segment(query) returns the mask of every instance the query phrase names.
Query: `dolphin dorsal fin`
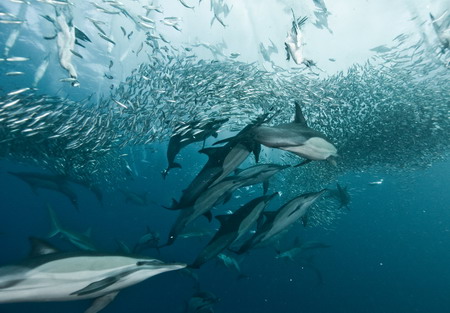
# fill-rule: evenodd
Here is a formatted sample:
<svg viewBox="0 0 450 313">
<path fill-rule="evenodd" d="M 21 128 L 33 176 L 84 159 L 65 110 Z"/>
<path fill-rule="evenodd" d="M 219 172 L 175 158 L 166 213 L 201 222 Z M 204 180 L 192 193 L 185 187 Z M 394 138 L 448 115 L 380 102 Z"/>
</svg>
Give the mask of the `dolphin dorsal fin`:
<svg viewBox="0 0 450 313">
<path fill-rule="evenodd" d="M 295 101 L 295 110 L 294 123 L 297 123 L 307 127 L 308 126 L 305 118 L 302 112 L 299 101 Z"/>
<path fill-rule="evenodd" d="M 29 237 L 30 245 L 31 243 L 30 257 L 34 257 L 39 256 L 51 254 L 59 252 L 60 251 L 47 242 L 41 239 L 34 237 Z"/>
</svg>

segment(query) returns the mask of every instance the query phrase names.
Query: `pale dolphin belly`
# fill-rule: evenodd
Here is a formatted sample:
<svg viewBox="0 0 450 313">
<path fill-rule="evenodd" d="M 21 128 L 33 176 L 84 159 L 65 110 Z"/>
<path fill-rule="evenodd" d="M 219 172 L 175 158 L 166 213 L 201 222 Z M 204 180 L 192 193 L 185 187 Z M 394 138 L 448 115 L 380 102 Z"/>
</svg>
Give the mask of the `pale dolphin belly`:
<svg viewBox="0 0 450 313">
<path fill-rule="evenodd" d="M 312 160 L 325 160 L 332 156 L 337 156 L 337 150 L 335 146 L 322 138 L 317 137 L 313 137 L 305 141 L 303 145 L 295 146 L 280 147 L 280 149 L 294 153 L 302 157 Z"/>
</svg>

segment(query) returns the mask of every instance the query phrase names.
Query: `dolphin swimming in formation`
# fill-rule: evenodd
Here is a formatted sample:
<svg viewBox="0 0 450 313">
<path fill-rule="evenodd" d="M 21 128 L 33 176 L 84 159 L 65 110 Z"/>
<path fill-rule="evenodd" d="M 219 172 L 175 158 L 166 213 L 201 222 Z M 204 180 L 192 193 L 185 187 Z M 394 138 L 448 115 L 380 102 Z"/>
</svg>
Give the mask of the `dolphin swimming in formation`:
<svg viewBox="0 0 450 313">
<path fill-rule="evenodd" d="M 27 172 L 7 172 L 10 174 L 17 177 L 22 180 L 26 182 L 32 189 L 35 193 L 37 188 L 52 190 L 60 192 L 68 198 L 74 206 L 78 209 L 78 200 L 77 196 L 70 188 L 64 175 L 52 175 L 39 173 Z"/>
<path fill-rule="evenodd" d="M 315 241 L 309 241 L 303 242 L 297 237 L 296 237 L 292 246 L 288 249 L 287 250 L 281 251 L 277 249 L 277 254 L 275 258 L 280 259 L 288 259 L 292 261 L 294 261 L 294 257 L 300 254 L 305 251 L 316 249 L 320 249 L 332 247 L 330 245 Z"/>
<path fill-rule="evenodd" d="M 204 263 L 214 258 L 233 243 L 238 240 L 249 231 L 259 218 L 264 209 L 266 208 L 269 203 L 278 193 L 267 196 L 262 196 L 252 200 L 240 208 L 232 214 L 228 215 L 219 215 L 215 217 L 220 221 L 221 225 L 219 229 L 215 235 L 198 256 L 191 266 L 194 268 L 199 268 Z"/>
<path fill-rule="evenodd" d="M 239 188 L 267 181 L 270 177 L 278 172 L 281 168 L 277 168 L 277 170 L 270 170 L 265 174 L 261 174 L 261 171 L 254 171 L 252 176 L 249 171 L 246 175 L 239 175 L 227 177 L 218 183 L 205 190 L 195 201 L 189 208 L 181 210 L 177 219 L 169 232 L 169 237 L 167 242 L 164 246 L 171 245 L 186 226 L 202 215 L 208 218 L 210 222 L 212 218 L 211 209 L 220 202 L 227 203 L 231 198 L 233 192 Z"/>
<path fill-rule="evenodd" d="M 187 265 L 180 263 L 166 263 L 152 258 L 82 252 L 60 252 L 49 244 L 39 239 L 31 237 L 32 253 L 28 259 L 18 264 L 0 267 L 0 303 L 54 301 L 65 301 L 97 298 L 86 312 L 95 313 L 102 309 L 113 300 L 119 291 L 161 273 L 181 269 Z"/>
<path fill-rule="evenodd" d="M 243 187 L 261 182 L 263 183 L 263 194 L 267 193 L 269 186 L 269 180 L 272 176 L 276 174 L 282 170 L 290 167 L 290 165 L 266 164 L 259 164 L 243 169 L 236 169 L 235 174 L 239 177 L 253 177 L 253 180 L 249 180 L 246 184 L 241 187 Z"/>
<path fill-rule="evenodd" d="M 194 121 L 177 125 L 174 130 L 174 133 L 169 141 L 167 152 L 167 156 L 168 166 L 162 173 L 163 178 L 165 179 L 167 175 L 172 168 L 182 168 L 179 163 L 175 162 L 175 158 L 180 151 L 185 147 L 195 142 L 205 141 L 209 137 L 217 137 L 219 128 L 226 122 L 228 121 L 228 118 L 206 121 Z"/>
<path fill-rule="evenodd" d="M 259 160 L 260 144 L 255 142 L 251 135 L 251 131 L 258 126 L 264 121 L 266 116 L 262 116 L 256 121 L 248 125 L 233 137 L 215 143 L 227 143 L 223 146 L 206 148 L 198 151 L 208 156 L 208 161 L 187 188 L 183 190 L 182 196 L 179 201 L 173 200 L 172 206 L 167 208 L 173 210 L 186 209 L 193 205 L 199 196 L 208 188 L 213 185 L 218 183 L 232 172 L 247 158 L 249 154 L 253 152 L 257 161 Z"/>
<path fill-rule="evenodd" d="M 351 200 L 350 194 L 349 193 L 347 189 L 347 187 L 341 187 L 339 183 L 337 183 L 337 188 L 336 190 L 332 190 L 332 195 L 338 200 L 340 204 L 339 209 L 343 207 L 349 208 L 348 206 Z"/>
<path fill-rule="evenodd" d="M 52 225 L 52 230 L 49 235 L 49 239 L 50 238 L 59 234 L 64 238 L 71 243 L 76 247 L 82 250 L 89 251 L 96 251 L 97 249 L 90 239 L 88 233 L 90 232 L 90 228 L 86 234 L 81 234 L 67 229 L 62 226 L 58 220 L 55 213 L 52 208 L 48 204 L 48 209 Z"/>
<path fill-rule="evenodd" d="M 282 232 L 286 231 L 292 225 L 296 222 L 301 219 L 306 226 L 307 222 L 308 210 L 323 193 L 328 190 L 325 189 L 318 192 L 306 193 L 294 198 L 285 204 L 276 211 L 270 212 L 265 212 L 266 220 L 261 226 L 257 228 L 256 233 L 240 247 L 237 253 L 241 254 L 270 240 Z"/>
<path fill-rule="evenodd" d="M 326 160 L 334 164 L 335 162 L 334 158 L 338 156 L 336 147 L 331 142 L 324 134 L 309 127 L 303 115 L 299 102 L 295 101 L 295 113 L 293 122 L 272 126 L 259 126 L 252 130 L 255 141 L 268 147 L 277 148 L 293 153 L 308 160 L 299 165 L 305 164 L 314 160 Z"/>
</svg>

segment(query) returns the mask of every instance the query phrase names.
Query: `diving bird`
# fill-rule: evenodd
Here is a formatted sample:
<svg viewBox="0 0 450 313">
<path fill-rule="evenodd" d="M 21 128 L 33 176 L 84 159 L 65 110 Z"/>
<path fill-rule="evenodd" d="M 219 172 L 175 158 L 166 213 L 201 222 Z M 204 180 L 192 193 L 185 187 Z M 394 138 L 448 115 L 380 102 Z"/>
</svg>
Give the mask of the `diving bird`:
<svg viewBox="0 0 450 313">
<path fill-rule="evenodd" d="M 448 12 L 443 13 L 439 18 L 434 18 L 433 14 L 429 13 L 430 18 L 437 37 L 441 44 L 441 49 L 440 53 L 444 55 L 445 51 L 450 49 L 450 19 L 448 15 Z"/>
<path fill-rule="evenodd" d="M 292 10 L 293 18 L 292 27 L 285 40 L 285 48 L 287 56 L 287 60 L 293 59 L 294 62 L 299 65 L 302 64 L 306 65 L 308 68 L 316 64 L 313 61 L 305 58 L 303 52 L 303 46 L 305 45 L 303 36 L 301 28 L 307 20 L 306 16 L 302 18 L 296 18 L 294 13 Z"/>
<path fill-rule="evenodd" d="M 272 126 L 260 126 L 253 129 L 254 140 L 268 147 L 277 148 L 291 152 L 308 160 L 298 164 L 301 165 L 311 162 L 313 160 L 326 160 L 335 165 L 334 158 L 338 156 L 336 148 L 324 134 L 309 127 L 302 112 L 299 101 L 295 101 L 295 113 L 293 122 Z"/>
<path fill-rule="evenodd" d="M 54 247 L 40 239 L 30 237 L 32 248 L 30 257 L 21 263 L 0 267 L 0 303 L 27 302 L 54 301 L 65 301 L 97 298 L 86 312 L 95 313 L 102 309 L 112 301 L 119 291 L 161 273 L 181 269 L 187 265 L 180 263 L 166 263 L 152 258 L 82 252 L 60 252 Z"/>
</svg>

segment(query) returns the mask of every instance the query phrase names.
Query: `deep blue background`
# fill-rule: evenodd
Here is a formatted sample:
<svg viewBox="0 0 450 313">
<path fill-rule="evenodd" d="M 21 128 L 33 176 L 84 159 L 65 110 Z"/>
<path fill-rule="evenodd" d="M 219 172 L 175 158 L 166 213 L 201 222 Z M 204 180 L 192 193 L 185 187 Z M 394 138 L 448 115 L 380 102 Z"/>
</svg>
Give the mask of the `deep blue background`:
<svg viewBox="0 0 450 313">
<path fill-rule="evenodd" d="M 349 173 L 340 179 L 341 185 L 348 185 L 352 195 L 351 210 L 330 227 L 309 227 L 305 229 L 299 224 L 282 239 L 280 245 L 288 247 L 298 234 L 305 240 L 317 240 L 333 246 L 315 252 L 314 264 L 322 273 L 324 285 L 318 285 L 315 273 L 297 263 L 275 259 L 275 248 L 269 247 L 253 251 L 240 261 L 242 270 L 250 278 L 237 281 L 237 273 L 212 261 L 198 271 L 201 289 L 210 291 L 222 299 L 215 307 L 215 312 L 357 312 L 450 312 L 450 272 L 447 267 L 450 256 L 450 195 L 449 191 L 450 173 L 448 162 L 441 162 L 426 170 L 388 175 L 381 169 L 360 173 Z M 121 239 L 132 245 L 147 227 L 161 233 L 162 243 L 166 240 L 167 233 L 177 214 L 163 209 L 158 204 L 143 208 L 126 202 L 121 193 L 106 193 L 103 208 L 92 194 L 84 188 L 74 185 L 74 189 L 80 198 L 80 212 L 76 211 L 65 197 L 52 191 L 39 190 L 37 195 L 23 182 L 7 173 L 8 170 L 38 171 L 38 168 L 2 161 L 0 165 L 0 200 L 2 211 L 0 244 L 2 264 L 12 263 L 26 257 L 28 252 L 27 238 L 31 235 L 44 237 L 49 233 L 50 223 L 45 205 L 50 202 L 64 227 L 81 232 L 92 226 L 92 240 L 103 250 L 113 252 L 117 249 L 115 239 Z M 183 312 L 185 304 L 195 290 L 193 279 L 175 272 L 159 275 L 123 291 L 104 312 Z M 138 177 L 122 186 L 138 192 L 148 191 L 150 199 L 159 204 L 169 204 L 172 197 L 178 198 L 181 191 L 206 160 L 195 153 L 199 146 L 189 147 L 183 151 L 180 160 L 186 167 L 182 170 L 174 169 L 165 182 L 159 172 L 165 166 L 163 145 L 151 147 L 144 162 L 136 161 Z M 179 239 L 173 246 L 162 250 L 160 256 L 154 250 L 146 253 L 166 261 L 191 262 L 209 239 Z M 1 304 L 0 313 L 31 312 L 84 312 L 90 301 L 59 303 Z M 51 241 L 63 249 L 74 249 L 67 243 L 57 238 Z M 370 186 L 368 182 L 384 178 L 383 185 Z M 141 160 L 144 153 L 135 153 L 136 160 Z M 235 209 L 236 199 L 226 209 Z M 270 209 L 276 209 L 278 204 L 273 203 Z M 200 224 L 207 225 L 203 219 Z"/>
</svg>

